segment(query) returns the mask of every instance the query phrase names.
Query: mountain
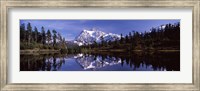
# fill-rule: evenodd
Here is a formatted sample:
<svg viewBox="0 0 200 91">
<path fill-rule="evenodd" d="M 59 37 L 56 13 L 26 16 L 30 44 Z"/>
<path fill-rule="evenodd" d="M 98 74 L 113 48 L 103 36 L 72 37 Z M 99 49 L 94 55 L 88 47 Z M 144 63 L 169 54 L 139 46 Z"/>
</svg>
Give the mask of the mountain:
<svg viewBox="0 0 200 91">
<path fill-rule="evenodd" d="M 84 45 L 91 44 L 95 42 L 100 43 L 102 41 L 102 37 L 104 41 L 113 41 L 119 39 L 120 39 L 120 35 L 111 33 L 106 33 L 93 28 L 94 29 L 88 30 L 84 29 L 79 35 L 79 36 L 76 37 L 74 41 L 74 43 L 78 44 L 79 46 Z"/>
</svg>

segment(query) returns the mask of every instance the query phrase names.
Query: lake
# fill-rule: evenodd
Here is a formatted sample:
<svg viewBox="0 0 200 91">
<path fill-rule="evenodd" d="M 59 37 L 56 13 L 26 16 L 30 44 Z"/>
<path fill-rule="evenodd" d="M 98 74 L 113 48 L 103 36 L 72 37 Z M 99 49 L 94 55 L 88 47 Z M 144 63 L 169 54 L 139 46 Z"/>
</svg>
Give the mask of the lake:
<svg viewBox="0 0 200 91">
<path fill-rule="evenodd" d="M 20 55 L 20 71 L 180 71 L 180 52 L 136 52 L 132 53 L 120 52 L 113 53 L 109 52 L 104 52 L 98 53 L 87 53 L 67 54 L 60 54 L 56 53 L 52 54 L 32 54 Z"/>
</svg>

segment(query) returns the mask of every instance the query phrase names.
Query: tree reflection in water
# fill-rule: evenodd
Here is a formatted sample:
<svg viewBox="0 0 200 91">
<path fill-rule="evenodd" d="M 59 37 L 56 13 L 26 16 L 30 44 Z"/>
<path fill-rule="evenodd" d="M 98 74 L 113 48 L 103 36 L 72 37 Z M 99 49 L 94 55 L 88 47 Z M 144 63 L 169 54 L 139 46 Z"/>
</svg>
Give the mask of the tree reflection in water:
<svg viewBox="0 0 200 91">
<path fill-rule="evenodd" d="M 23 71 L 110 71 L 108 70 L 117 71 L 154 71 L 180 71 L 180 52 L 163 52 L 149 53 L 145 52 L 129 53 L 118 53 L 102 52 L 100 53 L 88 53 L 82 54 L 84 53 L 78 54 L 55 54 L 25 55 L 20 55 L 20 70 Z"/>
</svg>

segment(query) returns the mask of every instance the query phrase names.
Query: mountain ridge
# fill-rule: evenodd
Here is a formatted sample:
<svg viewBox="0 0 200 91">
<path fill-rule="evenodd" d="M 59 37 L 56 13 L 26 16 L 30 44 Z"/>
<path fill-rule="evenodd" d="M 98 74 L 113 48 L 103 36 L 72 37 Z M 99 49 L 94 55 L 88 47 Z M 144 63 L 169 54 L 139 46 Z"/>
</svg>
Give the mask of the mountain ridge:
<svg viewBox="0 0 200 91">
<path fill-rule="evenodd" d="M 95 42 L 100 43 L 102 40 L 107 41 L 112 41 L 120 39 L 120 35 L 112 33 L 106 33 L 94 28 L 89 30 L 85 29 L 82 31 L 81 32 L 76 38 L 75 37 L 74 43 L 78 44 L 79 46 L 91 44 Z"/>
</svg>

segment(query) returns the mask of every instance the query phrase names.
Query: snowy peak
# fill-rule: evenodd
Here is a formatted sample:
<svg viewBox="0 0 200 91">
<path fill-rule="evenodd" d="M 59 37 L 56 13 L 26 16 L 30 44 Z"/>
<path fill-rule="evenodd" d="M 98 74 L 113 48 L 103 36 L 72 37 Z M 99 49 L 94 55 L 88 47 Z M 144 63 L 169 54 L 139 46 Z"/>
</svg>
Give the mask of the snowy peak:
<svg viewBox="0 0 200 91">
<path fill-rule="evenodd" d="M 84 29 L 80 35 L 79 37 L 82 35 L 88 35 L 84 37 L 86 37 L 90 36 L 91 37 L 98 37 L 96 38 L 103 36 L 101 35 L 105 35 L 105 33 L 101 31 L 94 29 L 88 30 Z"/>
<path fill-rule="evenodd" d="M 102 37 L 104 37 L 104 40 L 108 41 L 112 41 L 120 39 L 120 35 L 111 33 L 107 33 L 109 34 L 106 34 Z"/>
<path fill-rule="evenodd" d="M 81 32 L 79 36 L 76 37 L 74 43 L 78 44 L 79 46 L 84 45 L 86 45 L 91 44 L 95 42 L 100 43 L 102 40 L 103 37 L 104 41 L 113 41 L 119 39 L 120 39 L 120 35 L 111 33 L 107 33 L 100 31 L 97 29 L 94 28 L 90 30 L 85 29 Z"/>
</svg>

